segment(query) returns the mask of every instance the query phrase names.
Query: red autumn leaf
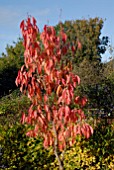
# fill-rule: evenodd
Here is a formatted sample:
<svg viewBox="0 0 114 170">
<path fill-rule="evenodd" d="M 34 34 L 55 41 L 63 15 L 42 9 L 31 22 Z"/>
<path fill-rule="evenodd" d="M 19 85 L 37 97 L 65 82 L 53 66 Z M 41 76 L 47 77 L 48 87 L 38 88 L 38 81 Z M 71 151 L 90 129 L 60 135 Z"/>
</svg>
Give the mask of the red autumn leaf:
<svg viewBox="0 0 114 170">
<path fill-rule="evenodd" d="M 85 97 L 84 96 L 81 100 L 81 105 L 84 107 L 85 106 L 87 102 L 87 98 Z"/>
<path fill-rule="evenodd" d="M 41 116 L 38 117 L 38 119 L 41 127 L 42 126 L 43 128 L 44 122 Z"/>
<path fill-rule="evenodd" d="M 45 148 L 48 148 L 49 144 L 49 138 L 48 140 L 47 136 L 45 136 L 43 144 Z"/>
<path fill-rule="evenodd" d="M 66 90 L 67 95 L 66 96 L 65 101 L 64 99 L 65 104 L 69 105 L 71 103 L 71 99 L 73 98 L 71 98 L 69 90 Z"/>
<path fill-rule="evenodd" d="M 74 45 L 72 45 L 71 48 L 72 52 L 75 52 L 76 49 Z"/>
<path fill-rule="evenodd" d="M 23 34 L 25 23 L 24 25 L 24 20 L 23 20 L 20 25 L 20 28 Z"/>
<path fill-rule="evenodd" d="M 82 97 L 82 98 L 79 96 L 77 96 L 74 101 L 75 103 L 81 105 L 83 108 L 85 106 L 87 102 L 87 98 L 86 97 Z"/>
<path fill-rule="evenodd" d="M 78 41 L 78 49 L 81 49 L 82 47 L 81 43 Z"/>
<path fill-rule="evenodd" d="M 45 104 L 44 106 L 44 110 L 47 112 L 49 112 L 49 106 Z"/>
<path fill-rule="evenodd" d="M 27 21 L 27 23 L 28 28 L 31 24 L 31 20 L 28 16 L 26 23 Z"/>
<path fill-rule="evenodd" d="M 68 52 L 66 51 L 68 51 L 66 46 L 65 45 L 62 49 L 61 53 L 64 55 Z"/>
<path fill-rule="evenodd" d="M 61 32 L 61 37 L 63 42 L 65 43 L 67 39 L 67 35 L 62 31 Z"/>
<path fill-rule="evenodd" d="M 76 96 L 75 100 L 73 101 L 77 104 L 80 104 L 80 96 Z"/>
<path fill-rule="evenodd" d="M 81 135 L 82 134 L 81 130 L 81 126 L 79 125 L 78 124 L 76 128 L 77 134 Z"/>
<path fill-rule="evenodd" d="M 48 100 L 48 97 L 45 93 L 44 98 L 44 102 L 45 104 Z"/>
<path fill-rule="evenodd" d="M 33 113 L 33 117 L 36 121 L 38 115 L 37 114 L 37 110 L 34 110 Z"/>
<path fill-rule="evenodd" d="M 90 130 L 91 136 L 93 133 L 93 128 L 89 125 L 88 125 Z"/>
<path fill-rule="evenodd" d="M 50 112 L 46 112 L 46 118 L 48 122 L 51 120 L 51 113 Z"/>
<path fill-rule="evenodd" d="M 39 128 L 38 124 L 36 124 L 34 130 L 35 134 L 38 134 Z"/>
<path fill-rule="evenodd" d="M 70 83 L 71 76 L 70 75 L 66 75 L 66 82 L 67 84 Z"/>
<path fill-rule="evenodd" d="M 26 136 L 31 137 L 33 137 L 33 131 L 31 130 L 27 132 L 26 135 Z"/>
<path fill-rule="evenodd" d="M 25 119 L 26 119 L 25 113 L 22 113 L 21 121 L 20 121 L 23 125 L 25 123 Z"/>
<path fill-rule="evenodd" d="M 87 138 L 87 130 L 85 125 L 84 124 L 81 128 L 81 131 L 83 135 Z"/>
<path fill-rule="evenodd" d="M 58 97 L 61 93 L 62 91 L 62 88 L 60 84 L 57 88 L 56 93 Z"/>
<path fill-rule="evenodd" d="M 58 119 L 61 120 L 64 116 L 64 107 L 62 105 L 58 110 Z"/>
<path fill-rule="evenodd" d="M 81 130 L 83 134 L 87 139 L 93 134 L 93 130 L 92 127 L 89 127 L 91 126 L 86 123 L 84 123 L 81 128 Z"/>
<path fill-rule="evenodd" d="M 70 107 L 66 105 L 64 108 L 65 116 L 66 118 L 70 113 Z"/>
<path fill-rule="evenodd" d="M 79 85 L 80 83 L 80 77 L 76 75 L 75 77 L 78 83 Z"/>
<path fill-rule="evenodd" d="M 26 118 L 26 123 L 31 125 L 32 124 L 32 120 L 30 116 L 28 115 Z"/>
<path fill-rule="evenodd" d="M 71 130 L 68 126 L 65 132 L 65 136 L 67 140 L 71 137 Z"/>
<path fill-rule="evenodd" d="M 74 135 L 76 138 L 77 132 L 77 127 L 78 126 L 74 125 L 73 130 Z"/>
<path fill-rule="evenodd" d="M 36 24 L 36 20 L 33 16 L 32 18 L 33 23 L 34 27 Z"/>
</svg>

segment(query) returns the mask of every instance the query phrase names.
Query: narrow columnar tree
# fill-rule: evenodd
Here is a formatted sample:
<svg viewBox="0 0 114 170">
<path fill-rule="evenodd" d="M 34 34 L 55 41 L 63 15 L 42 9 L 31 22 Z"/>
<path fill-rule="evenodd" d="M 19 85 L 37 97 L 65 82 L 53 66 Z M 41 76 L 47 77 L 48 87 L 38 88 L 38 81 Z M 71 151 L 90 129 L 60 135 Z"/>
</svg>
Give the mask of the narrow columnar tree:
<svg viewBox="0 0 114 170">
<path fill-rule="evenodd" d="M 28 17 L 26 21 L 23 20 L 20 25 L 24 41 L 23 40 L 23 44 L 25 48 L 24 57 L 25 64 L 21 68 L 18 73 L 16 80 L 16 86 L 20 85 L 20 90 L 27 94 L 32 103 L 28 111 L 28 116 L 23 112 L 21 122 L 26 123 L 31 125 L 35 128 L 27 131 L 27 136 L 34 137 L 39 136 L 43 138 L 43 143 L 45 148 L 52 146 L 56 157 L 58 161 L 60 170 L 64 169 L 63 168 L 63 157 L 61 158 L 59 153 L 64 153 L 66 147 L 74 144 L 75 142 L 76 135 L 83 135 L 88 139 L 93 132 L 92 127 L 85 122 L 85 116 L 83 110 L 83 108 L 87 101 L 86 97 L 82 97 L 76 96 L 75 92 L 76 88 L 80 83 L 80 78 L 72 72 L 72 62 L 65 62 L 64 57 L 67 53 L 67 51 L 70 47 L 72 49 L 69 44 L 66 44 L 67 37 L 65 33 L 61 29 L 58 35 L 53 27 L 45 25 L 43 32 L 39 36 L 39 31 L 34 18 L 30 18 Z"/>
</svg>

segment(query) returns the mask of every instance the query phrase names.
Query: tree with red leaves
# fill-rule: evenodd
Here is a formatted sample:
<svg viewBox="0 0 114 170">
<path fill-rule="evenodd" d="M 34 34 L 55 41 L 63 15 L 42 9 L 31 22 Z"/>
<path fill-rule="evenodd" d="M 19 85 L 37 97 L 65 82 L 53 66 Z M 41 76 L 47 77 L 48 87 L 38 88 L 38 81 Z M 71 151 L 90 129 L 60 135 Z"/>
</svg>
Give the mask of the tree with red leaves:
<svg viewBox="0 0 114 170">
<path fill-rule="evenodd" d="M 20 85 L 20 91 L 27 94 L 32 103 L 28 111 L 28 116 L 24 112 L 22 115 L 21 122 L 29 124 L 34 126 L 34 129 L 28 131 L 26 135 L 30 137 L 34 137 L 39 136 L 43 138 L 43 144 L 45 148 L 52 146 L 56 157 L 58 161 L 60 170 L 64 170 L 63 163 L 63 157 L 61 158 L 59 153 L 62 152 L 63 154 L 67 146 L 71 146 L 75 143 L 76 139 L 76 135 L 83 135 L 88 139 L 93 132 L 93 130 L 91 126 L 85 122 L 85 117 L 84 113 L 82 109 L 88 100 L 75 95 L 76 86 L 80 84 L 80 78 L 72 72 L 72 63 L 68 62 L 69 63 L 65 62 L 64 57 L 67 53 L 68 49 L 71 48 L 66 42 L 67 38 L 66 34 L 61 30 L 57 36 L 56 32 L 54 27 L 45 25 L 43 31 L 40 35 L 40 38 L 38 39 L 39 30 L 36 24 L 36 19 L 28 17 L 26 21 L 23 20 L 20 25 L 24 41 L 23 42 L 25 49 L 24 56 L 24 60 L 25 64 L 21 68 L 18 73 L 16 80 L 16 86 Z M 80 46 L 81 49 L 81 43 Z"/>
</svg>

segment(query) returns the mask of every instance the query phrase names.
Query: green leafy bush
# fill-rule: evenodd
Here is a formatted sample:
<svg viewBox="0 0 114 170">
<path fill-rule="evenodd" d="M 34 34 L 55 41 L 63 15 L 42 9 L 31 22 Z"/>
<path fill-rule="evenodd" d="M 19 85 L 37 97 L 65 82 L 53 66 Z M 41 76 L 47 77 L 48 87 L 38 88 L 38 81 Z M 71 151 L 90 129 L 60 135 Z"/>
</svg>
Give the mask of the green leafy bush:
<svg viewBox="0 0 114 170">
<path fill-rule="evenodd" d="M 77 141 L 76 145 L 66 152 L 65 157 L 64 163 L 65 165 L 65 169 L 69 169 L 76 170 L 74 169 L 81 170 L 85 169 L 88 170 L 98 170 L 96 169 L 103 170 L 110 170 L 114 169 L 114 148 L 113 150 L 114 142 L 114 125 L 110 125 L 106 127 L 104 126 L 102 122 L 96 127 L 96 128 L 92 137 L 87 142 L 85 139 L 81 140 L 83 139 Z"/>
<path fill-rule="evenodd" d="M 7 129 L 6 133 L 4 133 L 3 139 L 1 139 L 2 154 L 1 161 L 2 165 L 5 165 L 6 169 L 11 170 L 15 169 L 24 170 L 48 169 L 47 168 L 49 169 L 49 165 L 53 162 L 55 158 L 54 157 L 51 148 L 50 150 L 46 150 L 44 149 L 42 144 L 42 140 L 38 138 L 30 138 L 26 137 L 26 126 L 20 124 L 16 124 L 12 126 L 12 128 Z"/>
<path fill-rule="evenodd" d="M 28 127 L 19 123 L 20 121 L 21 113 L 24 112 L 22 111 L 27 112 L 30 104 L 30 102 L 26 95 L 21 95 L 19 91 L 19 90 L 14 91 L 9 95 L 5 96 L 0 99 L 0 148 L 2 148 L 2 154 L 0 157 L 0 166 L 3 165 L 7 168 L 4 168 L 8 170 L 19 169 L 26 170 L 47 169 L 51 163 L 52 162 L 53 162 L 55 158 L 53 154 L 51 149 L 46 151 L 43 147 L 42 141 L 41 139 L 37 139 L 31 138 L 26 137 L 26 130 Z"/>
<path fill-rule="evenodd" d="M 2 160 L 2 164 L 6 165 L 8 170 L 18 169 L 27 170 L 42 170 L 40 169 L 49 170 L 58 170 L 59 168 L 58 164 L 53 153 L 52 148 L 48 149 L 50 150 L 45 150 L 42 143 L 42 140 L 38 138 L 30 138 L 26 137 L 26 131 L 28 127 L 24 125 L 17 123 L 3 133 L 3 137 L 0 142 L 2 145 L 2 153 L 3 151 Z M 77 136 L 76 143 L 72 148 L 67 149 L 67 150 L 64 156 L 64 166 L 66 170 L 72 169 L 73 170 L 84 170 L 82 169 L 91 170 L 110 170 L 114 169 L 114 148 L 113 150 L 114 142 L 114 125 L 109 125 L 106 127 L 102 121 L 100 124 L 98 124 L 94 131 L 94 132 L 93 136 L 88 140 L 84 140 L 86 139 L 78 137 Z"/>
<path fill-rule="evenodd" d="M 11 115 L 11 113 L 14 117 L 14 115 L 18 115 L 24 111 L 22 110 L 27 110 L 30 104 L 30 100 L 28 99 L 26 95 L 21 95 L 21 94 L 18 89 L 14 91 L 9 95 L 5 96 L 0 99 L 0 115 Z"/>
</svg>

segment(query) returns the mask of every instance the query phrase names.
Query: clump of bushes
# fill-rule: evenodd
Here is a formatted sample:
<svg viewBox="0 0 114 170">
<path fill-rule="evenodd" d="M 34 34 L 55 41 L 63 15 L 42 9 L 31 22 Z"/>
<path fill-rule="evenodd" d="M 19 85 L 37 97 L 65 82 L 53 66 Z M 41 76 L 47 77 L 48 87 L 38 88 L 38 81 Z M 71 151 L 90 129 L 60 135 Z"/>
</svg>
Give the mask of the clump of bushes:
<svg viewBox="0 0 114 170">
<path fill-rule="evenodd" d="M 49 166 L 54 160 L 55 159 L 50 148 L 50 150 L 44 150 L 42 142 L 42 140 L 38 138 L 39 139 L 30 138 L 26 137 L 26 126 L 25 126 L 18 123 L 14 125 L 9 129 L 8 128 L 5 134 L 4 132 L 4 136 L 2 140 L 1 139 L 2 148 L 1 163 L 9 170 L 17 169 L 22 170 L 32 170 L 45 169 L 48 167 L 49 169 Z"/>
<path fill-rule="evenodd" d="M 20 112 L 21 114 L 23 110 L 27 110 L 30 104 L 30 100 L 28 99 L 26 95 L 22 95 L 19 90 L 20 89 L 18 89 L 14 91 L 10 94 L 1 98 L 0 101 L 0 115 L 12 115 L 10 114 L 15 115 L 20 115 Z"/>
<path fill-rule="evenodd" d="M 94 131 L 94 133 L 92 137 L 87 141 L 84 139 L 77 141 L 76 145 L 67 151 L 65 155 L 65 160 L 64 162 L 66 169 L 70 169 L 75 170 L 75 169 L 84 170 L 82 169 L 91 170 L 97 170 L 95 169 L 104 170 L 110 170 L 114 169 L 114 148 L 113 150 L 114 142 L 114 125 L 103 126 L 104 122 L 100 121 L 102 122 L 98 124 Z"/>
<path fill-rule="evenodd" d="M 38 170 L 42 169 L 47 170 L 47 169 L 52 170 L 52 169 L 59 170 L 58 165 L 54 155 L 53 152 L 52 148 L 45 150 L 43 146 L 42 139 L 36 138 L 29 138 L 25 135 L 28 127 L 26 125 L 22 125 L 19 123 L 17 123 L 5 131 L 2 139 L 1 140 L 2 153 L 1 162 L 6 166 L 8 170 L 18 169 L 27 170 Z M 81 170 L 85 169 L 90 170 L 97 170 L 95 169 L 104 170 L 112 170 L 114 167 L 114 152 L 113 148 L 114 144 L 114 126 L 113 124 L 109 125 L 106 127 L 104 123 L 101 121 L 95 128 L 93 136 L 88 140 L 78 137 L 77 136 L 76 143 L 72 148 L 68 148 L 64 156 L 64 166 L 66 170 L 72 169 L 73 170 L 78 169 L 76 170 Z"/>
</svg>

